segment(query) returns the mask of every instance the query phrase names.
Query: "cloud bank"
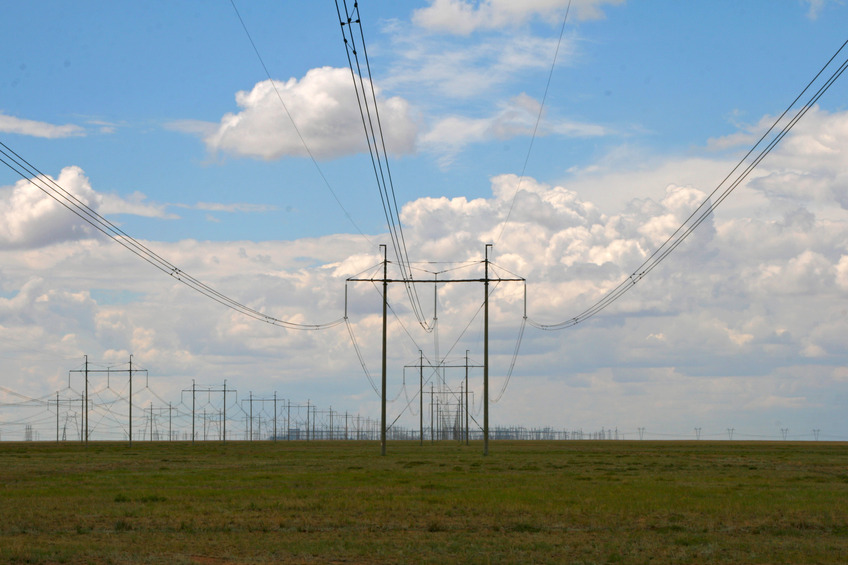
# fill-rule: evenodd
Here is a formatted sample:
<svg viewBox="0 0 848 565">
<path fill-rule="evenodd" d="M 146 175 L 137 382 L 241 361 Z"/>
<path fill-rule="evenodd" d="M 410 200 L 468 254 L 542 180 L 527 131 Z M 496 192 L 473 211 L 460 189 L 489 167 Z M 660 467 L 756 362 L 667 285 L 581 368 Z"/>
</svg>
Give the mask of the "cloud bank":
<svg viewBox="0 0 848 565">
<path fill-rule="evenodd" d="M 502 400 L 493 408 L 494 423 L 632 429 L 641 425 L 684 433 L 696 426 L 723 433 L 726 426 L 767 434 L 778 420 L 796 430 L 819 428 L 848 436 L 839 399 L 848 389 L 847 359 L 842 338 L 848 331 L 848 216 L 840 200 L 845 173 L 841 152 L 848 142 L 847 114 L 813 110 L 808 118 L 686 243 L 621 299 L 590 321 L 559 333 L 527 329 L 515 372 Z M 378 406 L 343 328 L 317 332 L 288 332 L 241 317 L 196 294 L 107 241 L 88 238 L 57 210 L 43 209 L 18 185 L 2 193 L 6 228 L 0 254 L 0 354 L 18 360 L 18 386 L 60 386 L 69 362 L 84 355 L 115 360 L 129 354 L 164 378 L 156 384 L 173 395 L 199 374 L 206 383 L 229 379 L 253 390 L 279 388 L 296 397 L 320 393 L 328 404 L 376 414 Z M 670 233 L 713 188 L 704 177 L 633 192 L 641 175 L 684 179 L 693 172 L 689 160 L 667 160 L 650 170 L 585 170 L 554 184 L 504 174 L 492 178 L 489 198 L 421 198 L 404 204 L 402 216 L 413 260 L 473 262 L 466 272 L 477 277 L 485 244 L 494 242 L 493 271 L 527 278 L 526 312 L 535 322 L 556 323 L 576 315 L 622 281 Z M 370 284 L 345 285 L 345 279 L 379 263 L 380 255 L 364 237 L 340 235 L 286 242 L 150 242 L 167 259 L 217 289 L 275 317 L 306 323 L 327 322 L 347 311 L 368 365 L 379 367 L 380 294 Z M 481 356 L 480 286 L 441 284 L 438 290 L 441 354 Z M 502 284 L 493 289 L 491 320 L 493 391 L 503 386 L 524 311 L 523 285 Z M 402 289 L 389 289 L 396 316 L 390 323 L 391 398 L 404 398 L 401 366 L 418 358 L 418 348 L 435 338 L 418 332 Z M 95 204 L 99 198 L 78 169 L 68 168 L 58 179 Z M 595 199 L 607 190 L 628 191 L 619 205 Z M 727 172 L 733 160 L 701 161 L 704 170 Z M 432 287 L 419 288 L 425 313 L 433 312 Z M 405 409 L 402 399 L 389 407 L 396 415 Z M 27 342 L 44 344 L 38 351 L 27 351 Z M 125 300 L 102 300 L 107 291 Z M 472 386 L 480 399 L 478 374 Z"/>
</svg>

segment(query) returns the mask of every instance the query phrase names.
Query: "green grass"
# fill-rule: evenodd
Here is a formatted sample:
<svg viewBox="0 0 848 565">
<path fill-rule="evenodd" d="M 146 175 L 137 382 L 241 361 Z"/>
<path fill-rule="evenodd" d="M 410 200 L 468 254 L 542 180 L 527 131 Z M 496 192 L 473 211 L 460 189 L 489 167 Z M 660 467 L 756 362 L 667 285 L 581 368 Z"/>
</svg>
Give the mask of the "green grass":
<svg viewBox="0 0 848 565">
<path fill-rule="evenodd" d="M 132 447 L 115 443 L 0 443 L 0 563 L 15 563 L 597 563 L 843 563 L 848 550 L 848 445 L 835 443 L 574 441 L 570 442 L 492 442 L 490 456 L 482 457 L 480 445 L 389 443 L 387 457 L 381 457 L 376 443 L 332 442 L 135 443 Z"/>
</svg>

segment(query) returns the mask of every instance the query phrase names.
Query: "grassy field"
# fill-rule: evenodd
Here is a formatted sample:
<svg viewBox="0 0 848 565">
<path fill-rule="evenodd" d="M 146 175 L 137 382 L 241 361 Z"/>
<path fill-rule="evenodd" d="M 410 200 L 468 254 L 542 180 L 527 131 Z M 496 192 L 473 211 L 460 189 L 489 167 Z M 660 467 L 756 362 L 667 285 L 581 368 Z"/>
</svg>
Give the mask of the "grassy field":
<svg viewBox="0 0 848 565">
<path fill-rule="evenodd" d="M 567 442 L 492 442 L 490 455 L 483 458 L 481 445 L 390 443 L 387 457 L 379 457 L 379 444 L 350 442 L 135 443 L 132 447 L 115 443 L 0 443 L 0 563 L 19 563 L 699 563 L 844 563 L 848 557 L 848 445 L 822 442 L 724 442 L 573 441 Z"/>
</svg>

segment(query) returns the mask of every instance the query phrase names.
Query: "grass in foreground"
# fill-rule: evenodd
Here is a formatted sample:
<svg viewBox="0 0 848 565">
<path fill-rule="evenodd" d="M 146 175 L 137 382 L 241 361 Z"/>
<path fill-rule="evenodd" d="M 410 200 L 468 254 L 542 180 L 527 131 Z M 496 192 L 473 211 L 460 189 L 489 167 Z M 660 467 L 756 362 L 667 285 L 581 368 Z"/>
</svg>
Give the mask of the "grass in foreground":
<svg viewBox="0 0 848 565">
<path fill-rule="evenodd" d="M 380 458 L 378 444 L 350 442 L 155 443 L 113 444 L 0 443 L 0 562 L 20 563 L 586 563 L 842 563 L 848 551 L 848 445 L 831 443 L 581 441 L 577 442 L 492 442 L 490 456 L 482 457 L 480 445 L 389 443 L 389 455 Z"/>
</svg>

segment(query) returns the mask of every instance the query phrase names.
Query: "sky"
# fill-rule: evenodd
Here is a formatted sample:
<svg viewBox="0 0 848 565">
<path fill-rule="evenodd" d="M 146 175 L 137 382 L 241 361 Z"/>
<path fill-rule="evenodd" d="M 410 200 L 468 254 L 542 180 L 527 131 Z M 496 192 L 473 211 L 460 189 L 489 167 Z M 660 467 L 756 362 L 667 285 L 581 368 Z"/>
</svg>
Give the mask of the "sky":
<svg viewBox="0 0 848 565">
<path fill-rule="evenodd" d="M 618 431 L 624 437 L 693 437 L 728 438 L 776 439 L 783 436 L 848 440 L 844 409 L 848 396 L 848 111 L 848 78 L 838 79 L 762 162 L 672 254 L 600 314 L 558 332 L 537 328 L 571 320 L 627 279 L 708 197 L 845 41 L 846 3 L 835 0 L 656 2 L 581 0 L 568 0 L 360 2 L 360 14 L 408 256 L 420 278 L 481 278 L 486 243 L 494 274 L 527 280 L 494 284 L 490 303 L 491 425 Z M 270 317 L 308 325 L 350 321 L 321 331 L 290 330 L 256 321 L 199 294 L 99 233 L 8 167 L 0 169 L 0 403 L 62 392 L 86 355 L 100 366 L 124 364 L 131 354 L 160 398 L 177 402 L 191 382 L 283 397 L 378 418 L 382 292 L 377 285 L 345 280 L 378 270 L 381 244 L 391 244 L 356 99 L 335 2 L 57 2 L 37 0 L 5 7 L 0 32 L 8 40 L 0 64 L 0 141 L 145 246 L 217 291 Z M 416 284 L 422 313 L 439 318 L 434 331 L 424 331 L 401 284 L 389 287 L 388 420 L 416 428 L 418 350 L 431 365 L 483 360 L 482 284 Z M 424 378 L 458 389 L 465 370 L 450 368 Z M 474 366 L 469 376 L 479 418 L 483 371 Z"/>
</svg>

